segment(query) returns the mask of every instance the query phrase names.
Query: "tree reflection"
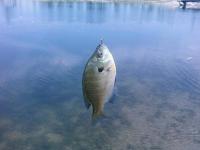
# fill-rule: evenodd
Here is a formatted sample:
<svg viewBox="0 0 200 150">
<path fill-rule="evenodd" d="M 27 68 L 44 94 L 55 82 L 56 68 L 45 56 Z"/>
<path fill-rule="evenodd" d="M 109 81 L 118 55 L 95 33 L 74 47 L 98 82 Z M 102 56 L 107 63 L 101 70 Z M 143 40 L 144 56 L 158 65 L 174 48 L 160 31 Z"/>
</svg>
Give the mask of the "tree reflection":
<svg viewBox="0 0 200 150">
<path fill-rule="evenodd" d="M 12 18 L 14 14 L 14 7 L 15 9 L 17 2 L 16 4 L 16 0 L 3 0 L 2 3 L 4 9 L 5 19 L 7 23 L 10 23 L 10 21 Z"/>
</svg>

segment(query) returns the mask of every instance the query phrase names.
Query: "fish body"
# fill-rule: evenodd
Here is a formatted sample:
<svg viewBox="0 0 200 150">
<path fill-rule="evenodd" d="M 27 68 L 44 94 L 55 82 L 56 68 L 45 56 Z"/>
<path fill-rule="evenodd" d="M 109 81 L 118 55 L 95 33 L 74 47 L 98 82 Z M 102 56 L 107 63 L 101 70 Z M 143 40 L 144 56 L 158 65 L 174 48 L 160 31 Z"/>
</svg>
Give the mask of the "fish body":
<svg viewBox="0 0 200 150">
<path fill-rule="evenodd" d="M 85 67 L 83 75 L 82 84 L 83 93 L 84 99 L 85 104 L 88 109 L 92 104 L 93 112 L 92 117 L 95 118 L 101 115 L 103 115 L 103 112 L 104 104 L 109 101 L 112 95 L 114 87 L 116 75 L 116 68 L 114 60 L 112 55 L 109 50 L 105 44 L 101 43 L 102 44 L 98 45 L 95 51 L 88 61 Z"/>
</svg>

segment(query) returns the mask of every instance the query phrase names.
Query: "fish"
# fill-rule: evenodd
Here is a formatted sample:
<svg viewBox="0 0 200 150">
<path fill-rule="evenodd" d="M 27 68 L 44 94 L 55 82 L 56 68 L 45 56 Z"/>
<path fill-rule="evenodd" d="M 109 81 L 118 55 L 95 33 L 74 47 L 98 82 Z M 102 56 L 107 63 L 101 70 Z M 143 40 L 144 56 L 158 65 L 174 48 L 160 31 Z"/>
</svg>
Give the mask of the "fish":
<svg viewBox="0 0 200 150">
<path fill-rule="evenodd" d="M 83 73 L 82 82 L 82 88 L 85 106 L 88 110 L 92 105 L 92 119 L 94 119 L 104 115 L 104 104 L 110 101 L 111 97 L 112 97 L 116 79 L 116 67 L 114 59 L 110 51 L 106 45 L 105 45 L 102 40 L 101 42 L 96 48 L 96 49 L 92 55 L 87 62 Z"/>
</svg>

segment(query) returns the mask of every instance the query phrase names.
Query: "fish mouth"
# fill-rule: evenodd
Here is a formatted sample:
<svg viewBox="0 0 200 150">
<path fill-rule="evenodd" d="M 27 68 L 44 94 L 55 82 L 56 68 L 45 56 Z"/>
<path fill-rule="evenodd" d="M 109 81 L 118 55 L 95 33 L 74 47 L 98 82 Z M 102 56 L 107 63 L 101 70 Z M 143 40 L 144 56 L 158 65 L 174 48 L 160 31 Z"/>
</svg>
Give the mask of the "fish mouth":
<svg viewBox="0 0 200 150">
<path fill-rule="evenodd" d="M 98 72 L 102 72 L 104 69 L 104 67 L 99 67 L 98 70 Z"/>
</svg>

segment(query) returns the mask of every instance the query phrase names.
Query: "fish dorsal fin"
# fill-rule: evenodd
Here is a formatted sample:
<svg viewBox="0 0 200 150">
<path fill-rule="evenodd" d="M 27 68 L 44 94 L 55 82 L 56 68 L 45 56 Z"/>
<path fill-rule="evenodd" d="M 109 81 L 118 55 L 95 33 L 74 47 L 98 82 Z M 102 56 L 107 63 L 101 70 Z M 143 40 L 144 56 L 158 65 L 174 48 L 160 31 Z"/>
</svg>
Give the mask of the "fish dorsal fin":
<svg viewBox="0 0 200 150">
<path fill-rule="evenodd" d="M 88 110 L 90 108 L 91 104 L 89 102 L 85 93 L 85 91 L 83 91 L 84 101 L 85 106 Z"/>
<path fill-rule="evenodd" d="M 83 97 L 84 97 L 84 103 L 87 109 L 89 109 L 90 108 L 90 106 L 91 105 L 90 102 L 89 102 L 86 93 L 85 81 L 84 80 L 82 80 L 82 90 L 84 90 L 82 91 L 83 92 Z M 85 75 L 83 74 L 83 79 L 84 79 L 85 77 L 84 77 Z M 85 73 L 85 70 L 84 70 L 84 73 Z M 86 69 L 86 68 L 85 68 Z"/>
</svg>

